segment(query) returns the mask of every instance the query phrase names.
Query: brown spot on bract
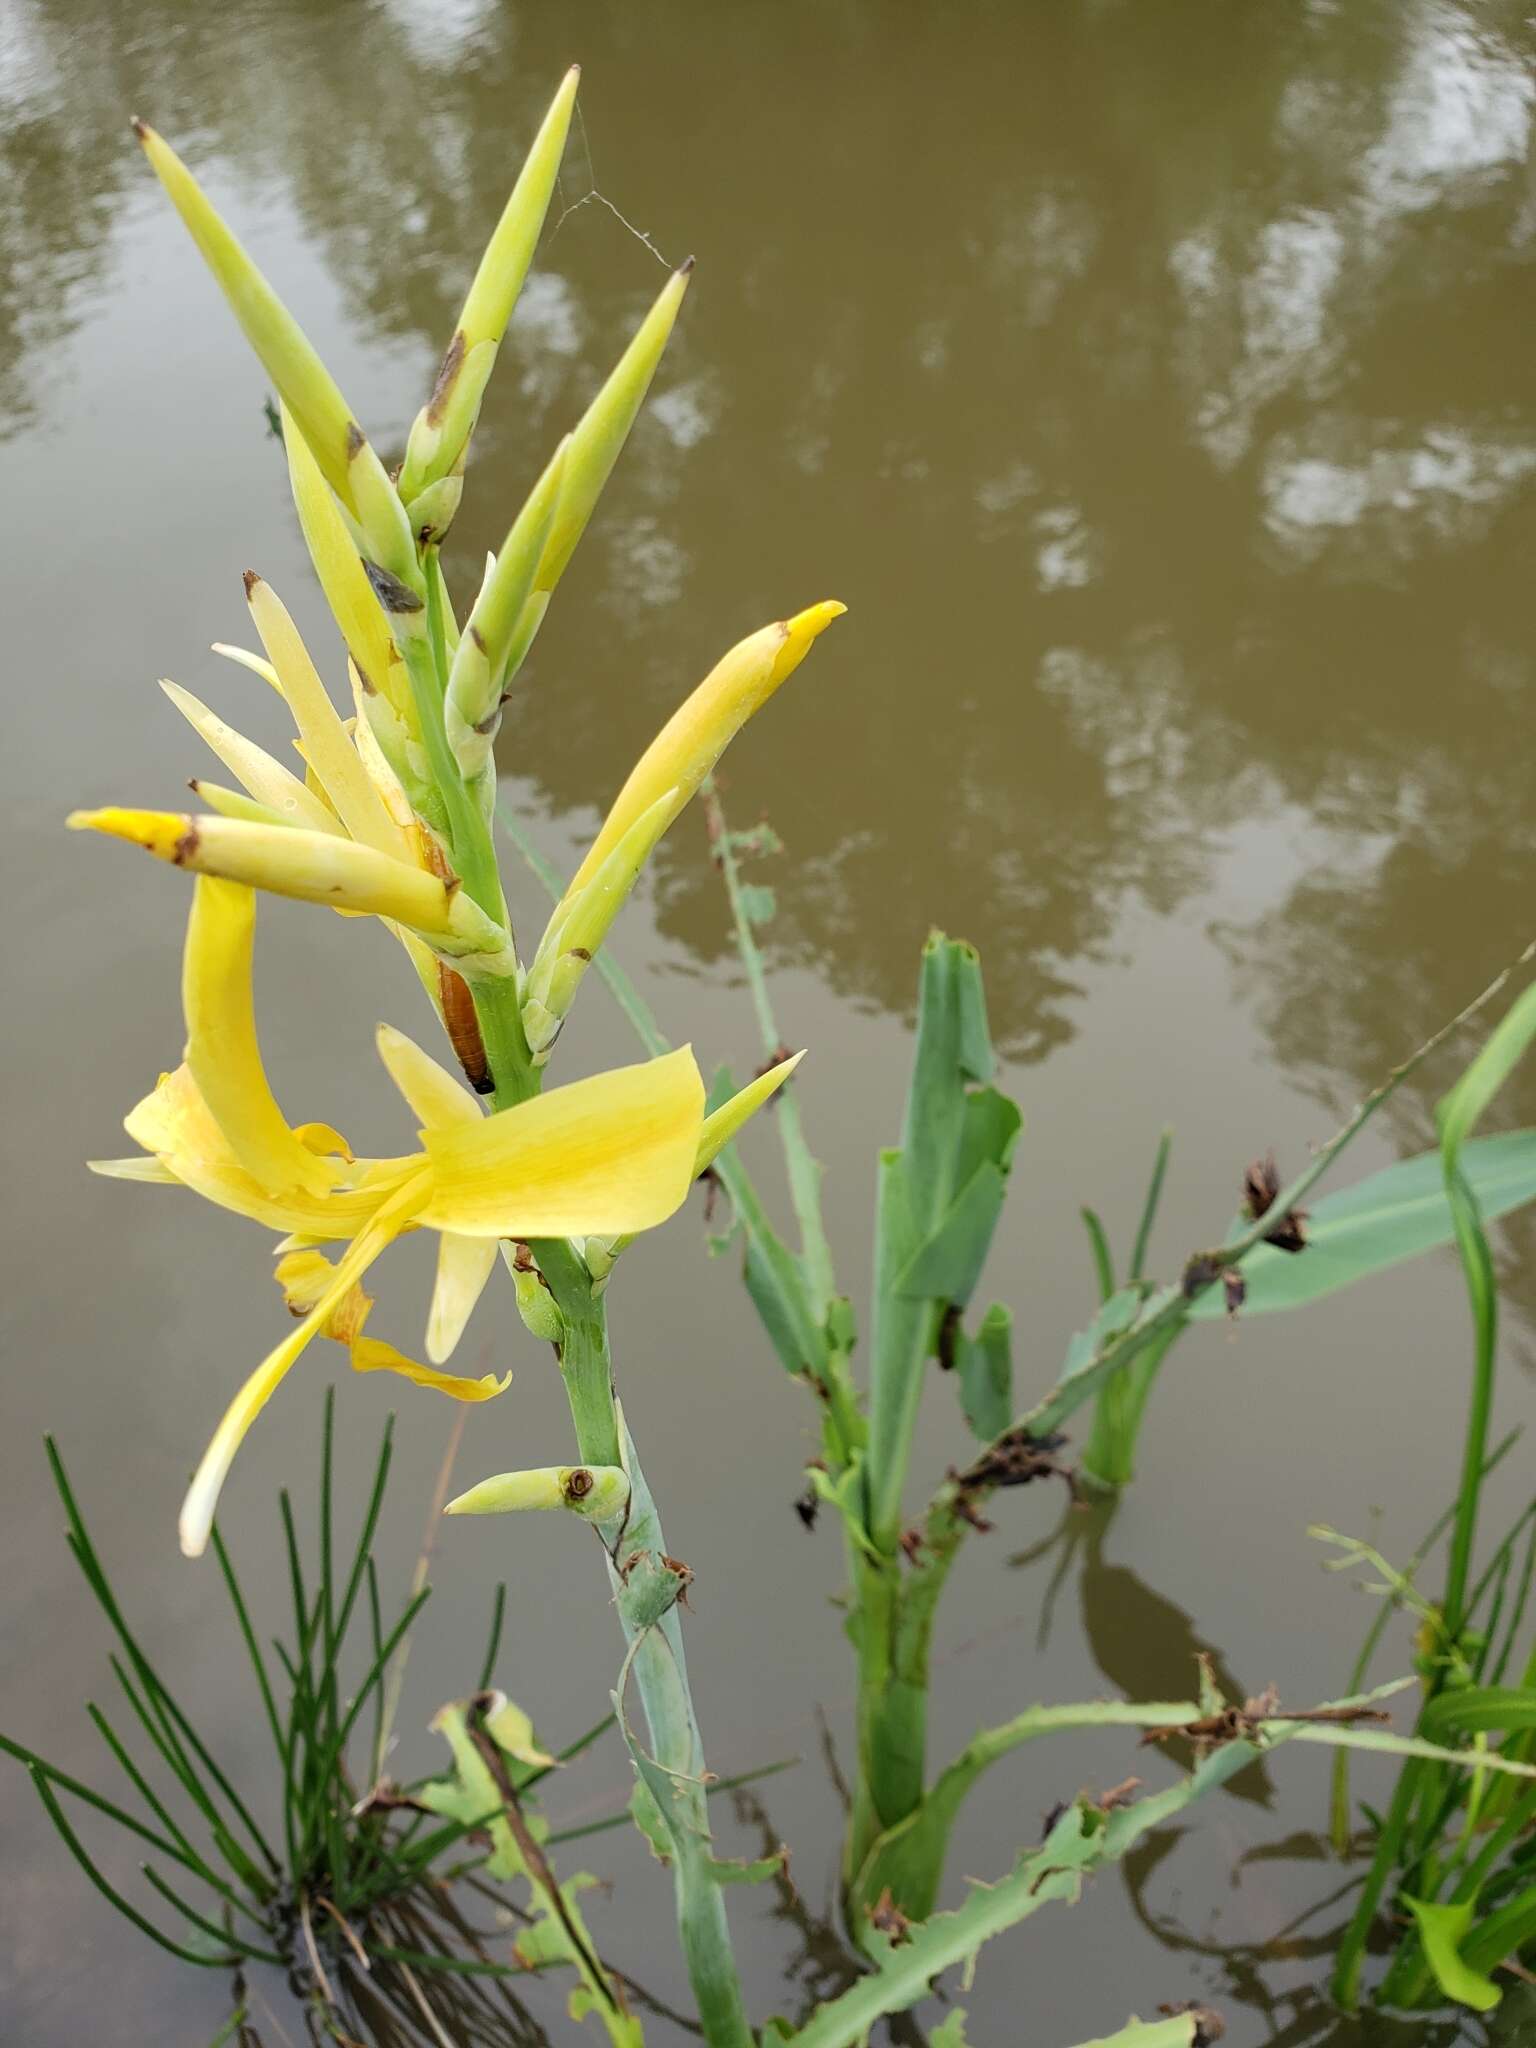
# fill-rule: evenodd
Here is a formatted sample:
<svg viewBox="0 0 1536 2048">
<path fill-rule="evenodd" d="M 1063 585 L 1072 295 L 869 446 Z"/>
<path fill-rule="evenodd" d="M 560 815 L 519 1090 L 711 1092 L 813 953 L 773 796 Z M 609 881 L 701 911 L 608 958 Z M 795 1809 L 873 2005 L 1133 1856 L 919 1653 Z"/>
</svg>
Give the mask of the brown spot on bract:
<svg viewBox="0 0 1536 2048">
<path fill-rule="evenodd" d="M 476 648 L 482 654 L 486 653 L 486 644 L 482 634 L 477 626 L 471 622 L 467 629 L 469 637 Z"/>
<path fill-rule="evenodd" d="M 378 694 L 377 689 L 366 670 L 354 658 L 354 663 L 360 688 L 364 694 L 371 697 Z"/>
<path fill-rule="evenodd" d="M 891 1890 L 888 1885 L 882 1891 L 869 1916 L 872 1927 L 886 1935 L 893 1945 L 900 1945 L 910 1938 L 912 1924 L 909 1918 L 895 1903 Z"/>
<path fill-rule="evenodd" d="M 254 590 L 263 580 L 257 571 L 246 569 L 242 574 L 242 580 L 245 593 L 248 599 L 252 596 Z"/>
<path fill-rule="evenodd" d="M 570 957 L 586 962 L 590 962 L 592 957 L 590 950 L 582 947 L 573 947 L 568 949 Z"/>
<path fill-rule="evenodd" d="M 442 360 L 426 409 L 427 422 L 434 427 L 440 424 L 443 411 L 455 383 L 466 352 L 465 336 L 462 329 L 456 331 Z"/>
<path fill-rule="evenodd" d="M 412 614 L 423 610 L 423 600 L 396 576 L 376 563 L 363 558 L 365 572 L 377 598 L 386 611 L 399 615 Z"/>
<path fill-rule="evenodd" d="M 196 819 L 189 817 L 186 821 L 185 829 L 175 842 L 173 850 L 173 862 L 177 865 L 186 865 L 194 858 L 200 843 L 200 832 Z"/>
<path fill-rule="evenodd" d="M 567 1475 L 564 1488 L 567 1498 L 577 1502 L 585 1498 L 592 1492 L 595 1483 L 592 1473 L 586 1468 L 576 1468 Z"/>
<path fill-rule="evenodd" d="M 349 420 L 347 429 L 346 442 L 347 458 L 349 462 L 353 461 L 366 445 L 366 437 L 356 422 Z"/>
</svg>

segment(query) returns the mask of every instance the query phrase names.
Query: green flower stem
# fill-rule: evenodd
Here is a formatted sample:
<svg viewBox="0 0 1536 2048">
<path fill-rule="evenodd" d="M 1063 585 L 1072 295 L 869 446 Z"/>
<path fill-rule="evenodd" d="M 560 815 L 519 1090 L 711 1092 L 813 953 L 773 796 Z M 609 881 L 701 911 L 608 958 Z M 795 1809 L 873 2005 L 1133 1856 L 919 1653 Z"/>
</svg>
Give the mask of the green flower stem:
<svg viewBox="0 0 1536 2048">
<path fill-rule="evenodd" d="M 676 1599 L 658 1618 L 643 1605 L 668 1554 L 660 1522 L 616 1407 L 604 1295 L 595 1295 L 587 1268 L 569 1239 L 535 1240 L 530 1248 L 565 1322 L 558 1355 L 580 1458 L 593 1466 L 628 1464 L 632 1489 L 629 1511 L 622 1524 L 601 1526 L 614 1602 L 618 1608 L 655 1760 L 671 1777 L 676 1790 L 677 1821 L 689 1853 L 673 1855 L 679 1938 L 709 2048 L 753 2048 L 720 1885 L 713 1872 L 704 1751 L 689 1686 Z M 537 1094 L 542 1076 L 526 1064 L 505 1070 L 497 1063 L 488 1032 L 497 1109 Z M 517 989 L 507 982 L 477 990 L 477 1007 L 483 1022 L 517 1006 Z"/>
<path fill-rule="evenodd" d="M 675 1590 L 659 1619 L 653 1608 L 658 1575 L 672 1571 L 662 1527 L 615 1405 L 604 1296 L 594 1296 L 587 1271 L 568 1240 L 536 1241 L 531 1248 L 565 1321 L 560 1361 L 581 1459 L 590 1464 L 628 1464 L 631 1500 L 624 1520 L 601 1528 L 613 1594 L 632 1656 L 632 1671 L 643 1707 L 654 1759 L 670 1778 L 676 1796 L 673 1822 L 688 1850 L 673 1856 L 680 1939 L 707 2041 L 714 2048 L 753 2048 L 719 1882 L 712 1871 L 704 1751 L 690 1692 Z"/>
</svg>

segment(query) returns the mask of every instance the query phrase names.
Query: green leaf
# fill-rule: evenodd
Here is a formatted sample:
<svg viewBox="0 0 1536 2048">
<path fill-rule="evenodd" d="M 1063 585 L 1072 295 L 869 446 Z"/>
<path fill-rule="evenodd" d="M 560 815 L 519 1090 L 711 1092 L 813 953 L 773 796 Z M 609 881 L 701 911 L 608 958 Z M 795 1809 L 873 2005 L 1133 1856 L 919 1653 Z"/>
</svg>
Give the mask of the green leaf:
<svg viewBox="0 0 1536 2048">
<path fill-rule="evenodd" d="M 1443 1740 L 1453 1733 L 1474 1733 L 1494 1730 L 1513 1731 L 1536 1727 L 1536 1690 L 1518 1687 L 1470 1686 L 1444 1691 L 1426 1705 L 1420 1720 L 1420 1730 L 1428 1740 Z"/>
<path fill-rule="evenodd" d="M 787 1852 L 782 1850 L 752 1861 L 737 1859 L 710 1859 L 708 1869 L 717 1885 L 757 1884 L 771 1879 L 781 1874 L 785 1867 Z"/>
<path fill-rule="evenodd" d="M 897 1277 L 895 1290 L 908 1300 L 931 1300 L 964 1306 L 976 1286 L 1000 1215 L 1006 1188 L 1005 1175 L 994 1165 L 986 1161 L 972 1174 L 933 1232 Z"/>
<path fill-rule="evenodd" d="M 1242 1264 L 1247 1293 L 1243 1316 L 1300 1306 L 1453 1240 L 1454 1228 L 1438 1151 L 1400 1162 L 1320 1200 L 1310 1214 L 1306 1249 L 1293 1254 L 1260 1244 Z M 1469 1141 L 1460 1150 L 1461 1169 L 1486 1221 L 1504 1215 L 1536 1197 L 1536 1128 Z M 1212 1288 L 1191 1306 L 1193 1320 L 1218 1320 L 1226 1313 L 1220 1290 Z"/>
<path fill-rule="evenodd" d="M 1459 1953 L 1460 1942 L 1470 1929 L 1476 1908 L 1472 1901 L 1456 1904 L 1431 1904 L 1403 1895 L 1417 1922 L 1427 1962 L 1438 1985 L 1448 1998 L 1479 2012 L 1489 2011 L 1500 2002 L 1501 1992 L 1490 1980 L 1468 1966 Z"/>
<path fill-rule="evenodd" d="M 989 1443 L 1008 1429 L 1013 1417 L 1012 1401 L 1011 1312 L 1003 1304 L 993 1304 L 987 1311 L 974 1339 L 962 1329 L 956 1337 L 955 1366 L 961 1408 L 967 1422 L 979 1441 Z"/>
<path fill-rule="evenodd" d="M 929 2048 L 970 2048 L 965 2029 L 966 2009 L 957 2007 L 953 2009 L 943 2021 L 928 2034 Z"/>
<path fill-rule="evenodd" d="M 750 1298 L 782 1364 L 793 1376 L 813 1372 L 821 1351 L 821 1342 L 799 1260 L 770 1227 L 744 1217 L 745 1235 L 744 1280 Z"/>
</svg>

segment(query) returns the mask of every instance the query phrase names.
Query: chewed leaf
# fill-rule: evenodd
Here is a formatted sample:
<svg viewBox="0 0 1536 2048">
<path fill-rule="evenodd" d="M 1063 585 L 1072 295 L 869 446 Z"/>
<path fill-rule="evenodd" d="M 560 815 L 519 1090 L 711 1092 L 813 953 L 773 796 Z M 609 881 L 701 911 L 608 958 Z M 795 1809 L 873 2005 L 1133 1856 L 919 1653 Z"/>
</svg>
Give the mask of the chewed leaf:
<svg viewBox="0 0 1536 2048">
<path fill-rule="evenodd" d="M 1438 1151 L 1398 1163 L 1319 1200 L 1307 1217 L 1305 1248 L 1293 1254 L 1261 1243 L 1242 1265 L 1247 1288 L 1243 1316 L 1303 1305 L 1452 1241 L 1453 1225 Z M 1471 1140 L 1461 1148 L 1460 1165 L 1485 1221 L 1492 1221 L 1536 1198 L 1536 1128 Z M 1226 1313 L 1221 1291 L 1212 1287 L 1190 1309 L 1193 1320 L 1216 1320 Z"/>
</svg>

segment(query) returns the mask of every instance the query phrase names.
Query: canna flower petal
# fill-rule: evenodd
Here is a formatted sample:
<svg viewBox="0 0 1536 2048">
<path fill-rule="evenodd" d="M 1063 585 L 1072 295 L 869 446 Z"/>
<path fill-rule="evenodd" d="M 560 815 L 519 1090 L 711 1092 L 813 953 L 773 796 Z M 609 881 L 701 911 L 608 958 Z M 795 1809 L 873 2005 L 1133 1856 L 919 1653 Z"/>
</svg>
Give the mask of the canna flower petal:
<svg viewBox="0 0 1536 2048">
<path fill-rule="evenodd" d="M 210 809 L 222 817 L 262 824 L 286 827 L 289 822 L 278 813 L 245 794 L 211 782 L 204 778 L 192 778 L 187 785 Z"/>
<path fill-rule="evenodd" d="M 498 1259 L 499 1241 L 493 1237 L 467 1237 L 444 1231 L 440 1236 L 437 1269 L 426 1334 L 427 1357 L 438 1367 L 452 1355 Z"/>
<path fill-rule="evenodd" d="M 289 1370 L 323 1326 L 332 1311 L 411 1218 L 428 1185 L 428 1175 L 418 1172 L 405 1182 L 353 1242 L 336 1267 L 332 1282 L 300 1324 L 260 1363 L 226 1411 L 198 1467 L 181 1509 L 179 1533 L 182 1552 L 191 1558 L 202 1554 L 208 1539 L 222 1486 L 235 1456 L 248 1431 Z"/>
<path fill-rule="evenodd" d="M 270 1228 L 320 1242 L 355 1236 L 421 1164 L 421 1156 L 330 1163 L 331 1188 L 317 1197 L 296 1188 L 271 1197 L 239 1160 L 184 1064 L 167 1076 L 125 1118 L 126 1131 L 175 1180 L 211 1202 Z M 123 1171 L 134 1162 L 93 1162 L 91 1169 L 117 1178 L 144 1176 Z"/>
<path fill-rule="evenodd" d="M 695 1176 L 703 1173 L 743 1126 L 789 1079 L 805 1056 L 803 1050 L 779 1062 L 736 1093 L 704 1120 L 695 1165 Z"/>
<path fill-rule="evenodd" d="M 420 1125 L 430 1129 L 461 1123 L 479 1123 L 485 1119 L 480 1100 L 408 1036 L 387 1024 L 381 1024 L 376 1031 L 376 1044 L 383 1064 Z"/>
<path fill-rule="evenodd" d="M 285 607 L 265 581 L 248 570 L 244 582 L 251 614 L 299 730 L 304 754 L 352 839 L 397 859 L 408 851 L 401 830 L 391 817 L 367 773 Z"/>
<path fill-rule="evenodd" d="M 510 1370 L 498 1378 L 492 1374 L 472 1378 L 444 1373 L 415 1362 L 382 1340 L 363 1338 L 353 1347 L 351 1361 L 354 1370 L 365 1373 L 380 1370 L 390 1371 L 418 1385 L 467 1403 L 484 1402 L 504 1392 L 513 1379 Z"/>
<path fill-rule="evenodd" d="M 680 1207 L 690 1183 L 702 1125 L 703 1087 L 691 1050 L 686 1048 L 659 1059 L 590 1077 L 478 1121 L 422 1131 L 434 1184 L 419 1219 L 432 1227 L 470 1236 L 531 1238 L 633 1232 L 656 1226 Z"/>
<path fill-rule="evenodd" d="M 161 679 L 162 690 L 254 800 L 277 813 L 285 823 L 334 834 L 342 831 L 334 814 L 288 769 L 255 743 L 238 733 L 193 694 L 168 679 Z"/>
<path fill-rule="evenodd" d="M 257 1040 L 252 988 L 256 895 L 245 885 L 201 874 L 195 884 L 183 960 L 183 1008 L 188 1032 L 186 1060 L 192 1079 L 236 1158 L 267 1195 L 277 1196 L 294 1187 L 316 1197 L 328 1192 L 333 1180 L 323 1160 L 294 1134 L 271 1092 Z"/>
<path fill-rule="evenodd" d="M 630 774 L 550 921 L 551 929 L 557 931 L 577 897 L 639 818 L 669 792 L 672 818 L 687 804 L 735 734 L 799 665 L 820 633 L 847 608 L 837 601 L 826 601 L 752 634 L 728 652 L 662 729 Z"/>
</svg>

